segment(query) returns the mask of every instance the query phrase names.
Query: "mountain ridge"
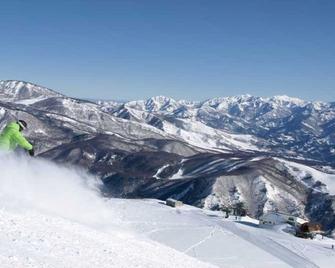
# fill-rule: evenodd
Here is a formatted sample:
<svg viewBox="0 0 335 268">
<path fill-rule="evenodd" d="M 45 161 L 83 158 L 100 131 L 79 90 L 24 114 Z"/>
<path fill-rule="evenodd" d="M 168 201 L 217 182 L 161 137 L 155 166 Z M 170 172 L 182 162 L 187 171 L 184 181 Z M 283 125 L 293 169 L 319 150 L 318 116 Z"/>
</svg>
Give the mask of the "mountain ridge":
<svg viewBox="0 0 335 268">
<path fill-rule="evenodd" d="M 142 101 L 116 105 L 112 107 L 105 103 L 95 103 L 63 96 L 44 96 L 40 98 L 33 95 L 23 101 L 14 99 L 0 98 L 0 128 L 9 121 L 21 118 L 30 123 L 26 135 L 35 145 L 38 156 L 64 164 L 77 165 L 98 176 L 103 182 L 102 192 L 109 197 L 144 198 L 154 198 L 165 199 L 172 196 L 188 204 L 211 209 L 220 209 L 239 201 L 244 202 L 253 217 L 258 217 L 270 209 L 279 208 L 285 212 L 311 219 L 322 223 L 329 232 L 335 228 L 335 218 L 334 214 L 335 198 L 328 185 L 330 180 L 324 181 L 321 176 L 329 178 L 335 167 L 333 158 L 335 151 L 331 151 L 334 142 L 335 110 L 332 104 L 308 104 L 302 107 L 300 100 L 294 100 L 295 104 L 286 105 L 287 97 L 276 99 L 275 111 L 271 105 L 251 96 L 236 97 L 231 104 L 213 101 L 203 106 L 197 103 L 194 108 L 189 102 L 182 101 L 182 108 L 174 101 L 165 97 L 157 97 L 148 102 Z M 308 166 L 321 171 L 323 175 L 310 171 Z M 290 161 L 283 163 L 277 159 Z M 324 122 L 320 125 L 321 115 Z M 293 163 L 301 163 L 298 167 Z M 328 115 L 323 112 L 328 109 Z"/>
</svg>

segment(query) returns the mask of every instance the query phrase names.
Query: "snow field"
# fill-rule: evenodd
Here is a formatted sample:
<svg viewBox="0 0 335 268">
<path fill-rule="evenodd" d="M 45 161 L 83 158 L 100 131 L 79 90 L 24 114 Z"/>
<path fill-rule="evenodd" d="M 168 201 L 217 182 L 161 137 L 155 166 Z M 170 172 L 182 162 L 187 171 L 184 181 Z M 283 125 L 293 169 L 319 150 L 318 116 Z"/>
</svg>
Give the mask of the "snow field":
<svg viewBox="0 0 335 268">
<path fill-rule="evenodd" d="M 272 267 L 276 268 L 293 267 L 331 267 L 335 259 L 335 250 L 331 250 L 331 244 L 335 242 L 332 238 L 316 241 L 307 240 L 295 237 L 278 229 L 264 229 L 255 227 L 256 220 L 244 217 L 241 222 L 235 222 L 230 219 L 224 219 L 220 212 L 214 212 L 187 206 L 176 209 L 165 206 L 162 201 L 154 200 L 134 200 L 112 199 L 111 205 L 115 211 L 119 211 L 119 215 L 125 225 L 134 229 L 138 233 L 185 253 L 198 259 L 221 267 L 248 268 L 265 268 Z"/>
<path fill-rule="evenodd" d="M 1 178 L 0 183 L 0 268 L 38 268 L 45 267 L 60 268 L 125 267 L 151 268 L 190 267 L 214 267 L 209 264 L 205 264 L 182 253 L 139 235 L 133 230 L 124 225 L 119 211 L 114 211 L 109 202 L 98 194 L 98 182 L 92 177 L 77 170 L 61 167 L 47 161 L 8 154 L 0 154 L 0 161 Z"/>
<path fill-rule="evenodd" d="M 96 179 L 78 170 L 59 166 L 44 160 L 5 154 L 0 154 L 0 268 L 7 268 L 81 268 L 102 267 L 175 268 L 191 268 L 222 267 L 247 268 L 322 267 L 332 267 L 335 260 L 335 250 L 330 249 L 335 240 L 329 239 L 321 239 L 313 241 L 297 238 L 278 229 L 267 229 L 257 228 L 252 220 L 245 219 L 241 224 L 228 219 L 223 219 L 220 213 L 200 209 L 186 205 L 177 209 L 165 206 L 164 201 L 150 200 L 103 199 L 99 194 L 99 184 Z"/>
<path fill-rule="evenodd" d="M 114 230 L 114 234 L 104 232 L 58 217 L 45 216 L 38 213 L 13 213 L 6 210 L 0 210 L 0 256 L 1 268 L 39 268 L 43 267 L 62 268 L 72 268 L 76 267 L 81 268 L 104 267 L 126 268 L 133 267 L 149 268 L 192 267 L 197 268 L 204 267 L 215 267 L 208 264 L 204 264 L 181 253 L 157 243 L 147 240 L 129 236 L 129 235 L 118 234 L 117 229 Z"/>
</svg>

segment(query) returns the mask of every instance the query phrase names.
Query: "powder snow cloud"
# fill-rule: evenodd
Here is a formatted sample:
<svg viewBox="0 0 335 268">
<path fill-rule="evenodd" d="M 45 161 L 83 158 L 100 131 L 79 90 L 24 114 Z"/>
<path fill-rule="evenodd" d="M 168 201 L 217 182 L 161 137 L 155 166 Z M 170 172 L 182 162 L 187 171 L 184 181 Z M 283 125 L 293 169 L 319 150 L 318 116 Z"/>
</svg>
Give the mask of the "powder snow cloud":
<svg viewBox="0 0 335 268">
<path fill-rule="evenodd" d="M 106 199 L 99 194 L 99 180 L 81 170 L 71 167 L 62 167 L 46 160 L 30 158 L 23 155 L 8 154 L 0 153 L 0 201 L 2 209 L 9 209 L 21 212 L 35 210 L 52 215 L 69 219 L 77 222 L 108 231 L 115 224 L 119 225 L 118 218 L 113 212 Z"/>
</svg>

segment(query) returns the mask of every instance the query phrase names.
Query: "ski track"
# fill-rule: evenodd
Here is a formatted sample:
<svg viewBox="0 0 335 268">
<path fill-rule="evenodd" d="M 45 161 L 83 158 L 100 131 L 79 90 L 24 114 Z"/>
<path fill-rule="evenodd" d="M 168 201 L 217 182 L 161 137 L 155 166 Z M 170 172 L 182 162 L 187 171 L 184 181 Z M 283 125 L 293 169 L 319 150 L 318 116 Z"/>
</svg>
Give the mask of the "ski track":
<svg viewBox="0 0 335 268">
<path fill-rule="evenodd" d="M 197 247 L 205 242 L 209 239 L 212 238 L 217 228 L 218 227 L 214 227 L 206 237 L 198 242 L 194 244 L 184 251 L 182 252 L 187 253 L 191 250 Z"/>
<path fill-rule="evenodd" d="M 317 268 L 319 267 L 309 260 L 300 256 L 279 243 L 268 237 L 263 240 L 256 235 L 249 233 L 239 228 L 235 224 L 231 222 L 226 221 L 219 224 L 225 227 L 224 228 L 228 230 L 247 241 L 274 256 L 278 258 L 289 265 L 295 268 Z"/>
<path fill-rule="evenodd" d="M 132 236 L 126 233 L 107 233 L 61 218 L 43 215 L 30 212 L 26 214 L 9 212 L 0 208 L 0 268 L 72 268 L 76 267 L 81 268 L 90 268 L 94 267 L 109 268 L 166 268 L 175 267 L 181 268 L 190 267 L 194 268 L 207 267 L 215 267 L 208 263 L 204 263 L 158 243 Z"/>
<path fill-rule="evenodd" d="M 184 219 L 180 218 L 180 225 L 170 222 L 163 221 L 164 218 L 157 218 L 152 224 L 154 229 L 140 232 L 145 236 L 149 236 L 153 240 L 160 242 L 198 259 L 223 267 L 250 267 L 276 267 L 312 268 L 320 267 L 308 259 L 306 249 L 308 250 L 308 246 L 296 243 L 284 234 L 285 237 L 280 237 L 278 233 L 256 228 L 252 230 L 248 229 L 244 230 L 244 225 L 228 220 L 222 220 L 222 218 L 208 218 L 206 212 L 193 210 L 190 214 L 186 209 L 182 214 Z M 265 263 L 257 265 L 257 260 L 251 259 L 250 265 L 245 261 L 241 261 L 241 253 L 231 252 L 230 256 L 225 253 L 222 257 L 214 253 L 206 256 L 202 251 L 208 246 L 215 246 L 214 241 L 218 237 L 221 232 L 226 235 L 239 238 L 249 244 L 251 248 L 259 249 L 253 253 L 259 254 L 262 250 L 265 255 L 272 256 L 272 259 L 266 257 Z M 192 229 L 194 234 L 190 240 L 178 243 L 174 240 L 170 240 L 171 235 L 180 235 L 184 234 L 184 229 L 186 233 Z M 190 216 L 193 217 L 197 215 L 198 222 L 196 226 L 185 220 Z M 216 244 L 216 248 L 220 245 L 222 246 L 222 250 L 229 245 L 223 244 Z M 172 208 L 170 213 L 166 207 L 167 213 L 174 214 Z M 247 250 L 247 248 L 244 244 L 243 248 Z M 156 224 L 161 225 L 158 229 Z M 235 241 L 233 238 L 228 241 Z M 322 264 L 321 267 L 328 267 Z M 201 235 L 201 229 L 203 229 L 203 233 Z M 185 237 L 189 236 L 185 233 Z"/>
<path fill-rule="evenodd" d="M 185 250 L 183 252 L 192 256 L 196 257 L 195 249 L 204 243 L 208 240 L 212 238 L 215 232 L 220 231 L 226 234 L 227 230 L 237 236 L 252 244 L 257 247 L 263 250 L 294 268 L 317 268 L 319 267 L 308 259 L 306 257 L 303 253 L 301 256 L 269 237 L 261 239 L 256 235 L 252 234 L 237 227 L 236 222 L 224 221 L 217 221 L 218 225 L 214 226 L 213 227 L 207 236 L 192 245 Z M 146 235 L 166 230 L 176 230 L 181 228 L 176 226 L 176 227 L 159 228 L 146 233 Z M 209 258 L 210 260 L 224 260 L 229 258 Z M 232 256 L 228 259 L 233 259 L 237 256 Z M 202 258 L 202 260 L 206 260 L 206 258 Z M 300 252 L 302 250 L 296 250 Z"/>
</svg>

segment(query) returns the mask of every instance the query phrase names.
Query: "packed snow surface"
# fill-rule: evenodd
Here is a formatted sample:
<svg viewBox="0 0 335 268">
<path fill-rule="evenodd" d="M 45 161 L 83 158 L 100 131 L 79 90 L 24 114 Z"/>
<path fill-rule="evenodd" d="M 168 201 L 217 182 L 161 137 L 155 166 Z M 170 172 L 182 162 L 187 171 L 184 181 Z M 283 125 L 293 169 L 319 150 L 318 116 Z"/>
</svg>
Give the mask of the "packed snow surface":
<svg viewBox="0 0 335 268">
<path fill-rule="evenodd" d="M 72 169 L 59 167 L 54 164 L 45 161 L 7 155 L 0 155 L 0 167 L 1 171 L 0 188 L 0 268 L 53 267 L 61 268 L 124 267 L 150 267 L 154 268 L 187 267 L 215 267 L 211 265 L 203 263 L 182 253 L 139 235 L 125 226 L 119 212 L 113 209 L 111 202 L 100 197 L 97 190 L 98 184 L 94 178 Z"/>
<path fill-rule="evenodd" d="M 239 268 L 282 267 L 331 267 L 335 260 L 335 250 L 330 249 L 335 240 L 327 238 L 313 241 L 297 238 L 282 231 L 282 228 L 264 229 L 258 227 L 255 220 L 248 218 L 226 219 L 219 213 L 186 206 L 177 209 L 166 206 L 163 201 L 151 200 L 104 199 L 99 194 L 99 182 L 94 178 L 78 170 L 58 166 L 44 160 L 27 158 L 23 156 L 0 155 L 0 167 L 1 171 L 0 188 L 0 258 L 1 268 L 32 267 L 146 267 L 235 267 Z"/>
</svg>

